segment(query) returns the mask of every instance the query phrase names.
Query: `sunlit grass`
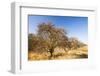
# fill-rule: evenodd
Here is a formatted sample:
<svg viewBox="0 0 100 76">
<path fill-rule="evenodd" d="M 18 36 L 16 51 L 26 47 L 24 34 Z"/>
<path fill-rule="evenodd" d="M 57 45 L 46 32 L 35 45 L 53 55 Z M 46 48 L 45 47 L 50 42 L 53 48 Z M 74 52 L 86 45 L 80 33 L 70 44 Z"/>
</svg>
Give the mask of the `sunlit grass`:
<svg viewBox="0 0 100 76">
<path fill-rule="evenodd" d="M 64 50 L 60 48 L 56 48 L 54 53 L 53 54 L 53 58 L 52 56 L 51 60 L 56 60 L 69 59 L 76 59 L 80 58 L 78 59 L 84 58 L 88 58 L 88 47 L 86 46 L 83 47 L 71 50 L 64 51 Z M 33 60 L 49 60 L 50 53 L 48 52 L 41 53 L 37 53 L 32 51 L 29 51 L 28 54 L 28 60 L 32 61 Z"/>
</svg>

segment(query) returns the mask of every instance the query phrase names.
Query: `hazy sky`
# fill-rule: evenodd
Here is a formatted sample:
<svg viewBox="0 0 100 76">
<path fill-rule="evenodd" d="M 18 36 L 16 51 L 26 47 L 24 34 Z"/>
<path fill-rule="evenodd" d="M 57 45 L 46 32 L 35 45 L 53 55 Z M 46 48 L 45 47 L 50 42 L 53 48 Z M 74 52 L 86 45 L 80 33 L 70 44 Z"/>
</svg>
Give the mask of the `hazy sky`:
<svg viewBox="0 0 100 76">
<path fill-rule="evenodd" d="M 29 14 L 28 19 L 29 33 L 36 33 L 38 24 L 44 22 L 48 23 L 46 22 L 52 22 L 55 26 L 60 28 L 60 27 L 65 29 L 68 33 L 68 36 L 71 37 L 75 37 L 79 39 L 81 41 L 85 43 L 88 43 L 88 17 L 84 17 L 74 16 L 45 16 L 39 15 L 41 16 L 35 15 L 30 15 Z"/>
</svg>

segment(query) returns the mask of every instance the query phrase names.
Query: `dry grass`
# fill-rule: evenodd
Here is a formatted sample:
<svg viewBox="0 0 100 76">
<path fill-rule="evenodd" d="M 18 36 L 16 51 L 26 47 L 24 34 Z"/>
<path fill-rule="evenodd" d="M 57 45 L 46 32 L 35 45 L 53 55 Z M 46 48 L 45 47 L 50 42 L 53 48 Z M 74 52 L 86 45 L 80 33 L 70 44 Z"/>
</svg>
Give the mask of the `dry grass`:
<svg viewBox="0 0 100 76">
<path fill-rule="evenodd" d="M 52 60 L 59 59 L 59 60 L 62 59 L 60 60 L 65 59 L 71 59 L 84 58 L 88 58 L 88 47 L 86 46 L 82 47 L 77 49 L 65 51 L 64 50 L 60 48 L 56 48 L 54 54 L 53 52 L 53 57 L 51 58 Z M 40 53 L 42 54 L 32 52 L 31 50 L 28 54 L 28 58 L 30 61 L 35 60 L 49 60 L 49 58 L 50 54 L 48 53 Z"/>
<path fill-rule="evenodd" d="M 29 52 L 28 55 L 28 59 L 31 60 L 48 60 L 48 55 L 45 53 L 40 53 L 42 54 L 31 52 Z"/>
</svg>

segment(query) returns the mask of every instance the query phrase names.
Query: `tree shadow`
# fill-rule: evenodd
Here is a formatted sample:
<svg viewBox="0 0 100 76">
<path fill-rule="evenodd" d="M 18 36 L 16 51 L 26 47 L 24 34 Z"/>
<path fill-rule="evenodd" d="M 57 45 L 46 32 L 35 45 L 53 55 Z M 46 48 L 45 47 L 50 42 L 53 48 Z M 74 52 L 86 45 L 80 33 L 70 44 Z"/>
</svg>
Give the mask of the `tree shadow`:
<svg viewBox="0 0 100 76">
<path fill-rule="evenodd" d="M 79 54 L 78 53 L 77 58 L 88 58 L 88 55 L 86 54 Z"/>
</svg>

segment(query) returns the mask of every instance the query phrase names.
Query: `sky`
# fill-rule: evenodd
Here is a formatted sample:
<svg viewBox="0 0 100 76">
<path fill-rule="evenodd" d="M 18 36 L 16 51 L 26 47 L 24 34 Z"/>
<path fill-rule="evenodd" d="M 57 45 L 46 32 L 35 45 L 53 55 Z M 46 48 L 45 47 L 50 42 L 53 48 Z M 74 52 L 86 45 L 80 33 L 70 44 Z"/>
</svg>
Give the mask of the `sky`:
<svg viewBox="0 0 100 76">
<path fill-rule="evenodd" d="M 79 39 L 77 40 L 81 40 L 79 41 L 86 43 L 87 45 L 88 41 L 88 17 L 84 17 L 74 16 L 48 16 L 44 15 L 46 16 L 40 15 L 29 15 L 28 17 L 28 21 L 29 33 L 36 33 L 38 28 L 37 27 L 39 23 L 43 23 L 43 22 L 47 23 L 48 22 L 52 22 L 56 27 L 60 28 L 64 28 L 68 33 L 69 38 L 70 37 L 74 37 Z"/>
</svg>

